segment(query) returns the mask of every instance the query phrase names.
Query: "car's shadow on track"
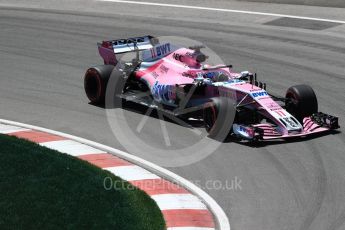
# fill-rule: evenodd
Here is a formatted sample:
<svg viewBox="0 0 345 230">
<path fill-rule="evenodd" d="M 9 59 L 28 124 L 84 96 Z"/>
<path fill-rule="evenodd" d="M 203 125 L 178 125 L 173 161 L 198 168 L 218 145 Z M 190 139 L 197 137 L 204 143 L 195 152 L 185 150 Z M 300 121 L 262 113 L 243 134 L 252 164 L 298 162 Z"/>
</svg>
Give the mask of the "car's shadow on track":
<svg viewBox="0 0 345 230">
<path fill-rule="evenodd" d="M 121 106 L 111 106 L 103 104 L 98 104 L 88 103 L 88 104 L 99 108 L 106 109 L 113 109 L 117 108 L 143 115 L 144 116 L 148 116 L 155 119 L 160 119 L 158 113 L 157 109 L 153 109 L 151 113 L 147 114 L 148 107 L 133 102 L 127 101 L 126 102 L 122 102 Z M 163 116 L 165 121 L 184 127 L 193 128 L 202 128 L 204 127 L 203 122 L 202 120 L 194 119 L 185 119 L 184 117 L 180 116 L 176 119 L 174 120 L 179 120 L 182 122 L 177 122 L 169 118 L 173 116 L 166 113 L 162 111 Z"/>
<path fill-rule="evenodd" d="M 317 133 L 313 134 L 303 137 L 295 137 L 283 139 L 251 141 L 243 140 L 235 136 L 229 135 L 223 140 L 219 142 L 226 143 L 235 143 L 249 147 L 256 148 L 260 148 L 273 145 L 281 145 L 286 144 L 303 142 L 314 139 L 329 135 L 336 135 L 342 132 L 338 130 L 329 130 L 331 131 L 321 133 Z M 153 118 L 158 120 L 160 119 L 157 110 L 153 109 L 151 113 L 145 114 L 148 109 L 146 106 L 131 102 L 124 102 L 119 106 L 111 106 L 103 104 L 97 105 L 90 103 L 88 104 L 104 109 L 111 109 L 118 108 Z M 182 117 L 177 118 L 183 122 L 177 122 L 169 118 L 169 116 L 164 116 L 164 121 L 169 122 L 173 124 L 188 128 L 203 128 L 204 126 L 203 121 L 199 119 L 185 119 Z"/>
</svg>

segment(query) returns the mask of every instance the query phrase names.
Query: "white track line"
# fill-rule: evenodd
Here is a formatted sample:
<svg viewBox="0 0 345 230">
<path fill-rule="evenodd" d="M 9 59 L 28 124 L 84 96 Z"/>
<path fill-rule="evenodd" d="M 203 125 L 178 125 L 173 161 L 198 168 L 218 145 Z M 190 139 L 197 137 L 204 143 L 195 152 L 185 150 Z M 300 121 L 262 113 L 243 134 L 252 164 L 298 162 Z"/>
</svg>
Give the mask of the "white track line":
<svg viewBox="0 0 345 230">
<path fill-rule="evenodd" d="M 119 177 L 128 181 L 142 180 L 149 179 L 161 179 L 158 176 L 138 166 L 134 165 L 132 166 L 124 166 L 112 167 L 104 168 L 102 169 L 107 170 Z"/>
<path fill-rule="evenodd" d="M 0 133 L 3 134 L 8 134 L 21 131 L 28 131 L 29 129 L 17 127 L 18 126 L 13 126 L 0 124 Z"/>
<path fill-rule="evenodd" d="M 207 207 L 195 196 L 191 194 L 161 194 L 157 195 L 150 196 L 152 197 L 150 198 L 154 199 L 161 210 L 177 210 L 184 209 L 203 210 L 207 210 Z"/>
<path fill-rule="evenodd" d="M 56 150 L 60 152 L 68 154 L 73 156 L 77 156 L 89 154 L 103 153 L 104 152 L 100 150 L 87 145 L 82 144 L 78 142 L 71 140 L 61 140 L 57 141 L 53 141 L 42 143 L 39 145 L 44 146 L 48 148 Z"/>
<path fill-rule="evenodd" d="M 345 24 L 345 21 L 328 19 L 322 18 L 306 17 L 302 16 L 290 15 L 271 13 L 260 12 L 252 11 L 237 10 L 229 9 L 214 8 L 208 7 L 194 6 L 188 5 L 168 4 L 164 3 L 146 2 L 135 1 L 119 0 L 98 0 L 96 1 L 107 2 L 121 3 L 130 4 L 146 5 L 153 6 L 160 6 L 178 8 L 192 9 L 201 10 L 214 11 L 223 12 L 238 13 L 256 15 L 273 16 L 278 17 L 282 17 L 298 19 L 303 19 L 316 21 L 329 22 L 336 23 Z"/>
</svg>

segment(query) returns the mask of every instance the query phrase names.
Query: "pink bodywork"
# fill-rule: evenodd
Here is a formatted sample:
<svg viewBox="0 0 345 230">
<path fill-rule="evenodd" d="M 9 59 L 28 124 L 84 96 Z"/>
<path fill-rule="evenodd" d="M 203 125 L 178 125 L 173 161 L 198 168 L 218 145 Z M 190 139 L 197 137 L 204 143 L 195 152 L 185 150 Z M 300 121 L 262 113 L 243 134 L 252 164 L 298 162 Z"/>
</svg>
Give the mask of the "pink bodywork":
<svg viewBox="0 0 345 230">
<path fill-rule="evenodd" d="M 176 85 L 192 84 L 198 73 L 202 73 L 213 72 L 209 71 L 202 70 L 202 66 L 197 62 L 186 54 L 195 52 L 192 50 L 184 48 L 181 48 L 157 60 L 147 61 L 142 63 L 142 66 L 146 66 L 139 69 L 136 74 L 138 78 L 145 80 L 151 87 L 158 81 L 162 85 Z M 217 71 L 221 70 L 232 76 L 234 78 L 238 76 L 238 73 L 232 73 L 227 67 L 222 69 L 217 69 Z M 180 60 L 176 58 L 180 56 Z"/>
</svg>

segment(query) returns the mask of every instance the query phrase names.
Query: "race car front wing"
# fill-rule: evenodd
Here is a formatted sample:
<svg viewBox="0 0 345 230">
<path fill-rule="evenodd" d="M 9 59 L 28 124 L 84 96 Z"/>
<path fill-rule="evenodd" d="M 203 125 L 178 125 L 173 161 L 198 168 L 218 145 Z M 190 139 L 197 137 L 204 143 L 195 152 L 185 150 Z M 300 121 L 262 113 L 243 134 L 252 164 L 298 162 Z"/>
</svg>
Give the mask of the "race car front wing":
<svg viewBox="0 0 345 230">
<path fill-rule="evenodd" d="M 338 117 L 319 112 L 303 119 L 303 129 L 298 132 L 294 131 L 286 134 L 282 134 L 276 126 L 272 124 L 268 123 L 249 125 L 233 124 L 233 130 L 234 134 L 244 139 L 254 141 L 260 140 L 283 139 L 293 137 L 297 137 L 301 136 L 301 137 L 333 130 L 340 128 L 338 121 Z"/>
</svg>

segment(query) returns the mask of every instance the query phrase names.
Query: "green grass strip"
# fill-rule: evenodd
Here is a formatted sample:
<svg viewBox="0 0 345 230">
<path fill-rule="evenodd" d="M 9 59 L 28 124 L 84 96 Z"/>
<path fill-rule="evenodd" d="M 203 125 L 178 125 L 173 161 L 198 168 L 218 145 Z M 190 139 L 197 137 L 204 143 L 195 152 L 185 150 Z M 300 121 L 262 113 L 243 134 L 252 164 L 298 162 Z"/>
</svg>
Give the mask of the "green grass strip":
<svg viewBox="0 0 345 230">
<path fill-rule="evenodd" d="M 0 229 L 104 229 L 127 230 L 165 230 L 165 223 L 162 215 L 156 203 L 145 193 L 119 178 L 88 163 L 24 140 L 0 134 Z M 122 188 L 104 189 L 104 179 L 109 176 L 113 183 L 123 184 Z"/>
</svg>

